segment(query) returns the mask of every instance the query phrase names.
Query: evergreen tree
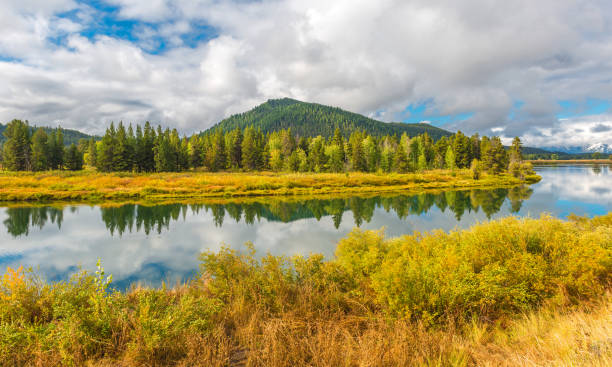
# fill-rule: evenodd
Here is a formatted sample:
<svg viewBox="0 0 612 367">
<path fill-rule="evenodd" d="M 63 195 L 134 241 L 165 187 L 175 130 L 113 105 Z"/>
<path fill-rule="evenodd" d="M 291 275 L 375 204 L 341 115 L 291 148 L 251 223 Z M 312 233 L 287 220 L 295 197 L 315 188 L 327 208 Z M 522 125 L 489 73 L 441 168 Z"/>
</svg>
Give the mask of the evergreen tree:
<svg viewBox="0 0 612 367">
<path fill-rule="evenodd" d="M 260 137 L 261 133 L 256 131 L 251 127 L 247 127 L 249 128 L 245 129 L 244 136 L 242 144 L 242 156 L 243 168 L 250 171 L 259 169 L 262 165 L 262 148 L 259 137 Z"/>
<path fill-rule="evenodd" d="M 113 150 L 112 165 L 112 171 L 131 171 L 132 166 L 131 161 L 130 150 L 127 133 L 124 126 L 121 121 L 118 126 L 116 131 L 116 135 L 114 141 L 116 145 Z"/>
<path fill-rule="evenodd" d="M 380 160 L 380 152 L 376 143 L 372 136 L 368 135 L 363 141 L 363 148 L 366 161 L 366 170 L 369 172 L 375 172 L 379 166 Z"/>
<path fill-rule="evenodd" d="M 74 143 L 66 150 L 65 159 L 65 168 L 69 170 L 74 171 L 81 170 L 83 166 L 83 157 L 81 153 L 78 149 Z"/>
<path fill-rule="evenodd" d="M 351 167 L 353 171 L 365 171 L 367 168 L 367 164 L 363 148 L 363 135 L 359 130 L 350 135 L 349 144 L 351 148 Z"/>
<path fill-rule="evenodd" d="M 228 163 L 228 167 L 235 169 L 239 169 L 242 165 L 242 143 L 243 137 L 241 129 L 236 128 L 229 133 L 226 143 Z"/>
<path fill-rule="evenodd" d="M 222 170 L 226 168 L 227 160 L 225 152 L 225 139 L 221 130 L 217 130 L 211 137 L 211 143 L 208 154 L 209 164 L 210 170 L 214 172 L 217 171 Z"/>
<path fill-rule="evenodd" d="M 48 137 L 44 129 L 38 128 L 35 132 L 32 137 L 31 150 L 31 169 L 34 171 L 43 171 L 49 169 L 49 161 L 48 163 L 49 152 Z"/>
<path fill-rule="evenodd" d="M 490 139 L 490 143 L 487 150 L 482 152 L 483 156 L 483 162 L 486 168 L 492 173 L 496 174 L 500 173 L 505 170 L 508 166 L 508 158 L 506 150 L 505 150 L 499 137 L 494 137 Z"/>
<path fill-rule="evenodd" d="M 52 133 L 52 139 L 55 143 L 52 145 L 50 145 L 51 155 L 50 159 L 51 163 L 51 167 L 54 169 L 62 169 L 64 162 L 64 144 L 63 131 L 60 125 L 56 130 L 54 136 Z"/>
<path fill-rule="evenodd" d="M 331 172 L 342 172 L 344 169 L 344 150 L 335 144 L 326 147 L 325 154 L 326 154 L 327 166 Z"/>
<path fill-rule="evenodd" d="M 96 157 L 97 170 L 104 172 L 110 172 L 115 170 L 114 163 L 115 158 L 116 138 L 116 133 L 114 123 L 111 122 L 110 127 L 106 130 L 105 134 L 100 142 L 98 146 Z"/>
<path fill-rule="evenodd" d="M 511 163 L 514 162 L 521 162 L 523 161 L 522 148 L 522 144 L 519 137 L 515 137 L 512 142 L 512 144 L 510 149 L 509 160 Z"/>
<path fill-rule="evenodd" d="M 30 168 L 31 149 L 30 134 L 30 129 L 28 123 L 20 120 L 13 120 L 8 123 L 5 129 L 4 134 L 6 141 L 3 146 L 3 164 L 6 169 L 14 171 L 22 171 Z"/>
<path fill-rule="evenodd" d="M 202 140 L 198 135 L 194 135 L 189 139 L 188 150 L 190 164 L 194 169 L 203 166 L 202 156 L 204 151 L 203 146 Z"/>
<path fill-rule="evenodd" d="M 159 125 L 154 148 L 154 152 L 155 170 L 158 172 L 172 172 L 177 170 L 177 161 L 175 152 L 171 145 L 170 137 L 170 133 L 169 129 L 162 131 Z"/>
<path fill-rule="evenodd" d="M 400 142 L 397 147 L 395 154 L 394 161 L 394 169 L 399 173 L 405 173 L 409 171 L 409 164 L 408 157 L 407 153 L 405 149 L 405 145 Z"/>
<path fill-rule="evenodd" d="M 468 137 L 466 137 L 460 130 L 454 135 L 453 148 L 454 152 L 456 161 L 456 166 L 460 168 L 464 168 L 468 167 L 471 163 L 472 158 L 471 149 L 471 143 Z"/>
</svg>

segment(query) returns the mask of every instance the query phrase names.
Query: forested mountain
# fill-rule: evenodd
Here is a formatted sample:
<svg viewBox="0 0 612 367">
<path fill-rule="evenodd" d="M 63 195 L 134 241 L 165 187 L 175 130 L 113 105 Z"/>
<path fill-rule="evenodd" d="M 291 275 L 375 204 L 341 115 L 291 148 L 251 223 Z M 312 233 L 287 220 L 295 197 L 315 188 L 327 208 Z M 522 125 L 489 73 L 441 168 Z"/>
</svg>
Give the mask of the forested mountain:
<svg viewBox="0 0 612 367">
<path fill-rule="evenodd" d="M 374 136 L 395 135 L 400 136 L 405 132 L 412 137 L 427 132 L 435 141 L 444 136 L 451 136 L 451 132 L 427 124 L 395 123 L 386 123 L 369 118 L 362 115 L 346 111 L 336 107 L 332 107 L 314 103 L 307 103 L 288 98 L 270 100 L 244 113 L 234 115 L 220 122 L 206 131 L 210 132 L 218 129 L 229 131 L 237 128 L 244 129 L 250 125 L 257 129 L 261 129 L 264 134 L 290 128 L 293 134 L 302 137 L 315 137 L 319 135 L 327 138 L 333 136 L 335 129 L 339 128 L 346 139 L 356 130 L 363 130 L 367 133 Z"/>
<path fill-rule="evenodd" d="M 92 136 L 81 132 L 76 130 L 68 129 L 62 129 L 64 141 L 64 145 L 69 146 L 73 143 L 77 145 L 80 139 L 84 139 L 89 140 Z M 7 125 L 0 123 L 0 145 L 7 139 L 3 134 L 5 130 Z M 56 128 L 44 127 L 43 128 L 47 134 L 51 134 Z M 99 140 L 99 137 L 94 136 L 94 140 Z M 32 134 L 36 128 L 36 127 L 32 127 Z"/>
</svg>

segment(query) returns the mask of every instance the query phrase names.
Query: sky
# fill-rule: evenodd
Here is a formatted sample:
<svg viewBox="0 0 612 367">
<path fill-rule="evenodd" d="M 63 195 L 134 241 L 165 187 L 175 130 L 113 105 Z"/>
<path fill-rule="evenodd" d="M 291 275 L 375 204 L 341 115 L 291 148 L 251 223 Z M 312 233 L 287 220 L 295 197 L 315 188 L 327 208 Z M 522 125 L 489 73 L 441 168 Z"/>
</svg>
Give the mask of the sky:
<svg viewBox="0 0 612 367">
<path fill-rule="evenodd" d="M 506 139 L 519 135 L 530 146 L 573 146 L 600 143 L 612 144 L 612 3 L 608 0 L 369 0 L 252 0 L 2 0 L 0 7 L 0 121 L 5 123 L 15 118 L 27 120 L 34 124 L 75 128 L 90 133 L 102 134 L 111 121 L 141 123 L 145 121 L 175 127 L 187 135 L 207 128 L 231 114 L 243 112 L 271 98 L 288 97 L 336 106 L 382 120 L 429 123 L 454 131 L 502 136 Z"/>
</svg>

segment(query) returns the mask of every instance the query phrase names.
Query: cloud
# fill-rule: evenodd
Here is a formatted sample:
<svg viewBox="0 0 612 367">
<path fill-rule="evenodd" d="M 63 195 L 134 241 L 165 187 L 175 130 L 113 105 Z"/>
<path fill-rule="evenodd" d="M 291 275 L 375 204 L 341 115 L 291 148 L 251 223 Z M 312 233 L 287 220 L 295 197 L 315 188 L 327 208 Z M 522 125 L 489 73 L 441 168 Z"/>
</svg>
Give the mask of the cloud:
<svg viewBox="0 0 612 367">
<path fill-rule="evenodd" d="M 600 123 L 596 125 L 592 127 L 591 127 L 590 131 L 593 133 L 604 132 L 608 132 L 612 130 L 612 125 L 604 124 Z"/>
<path fill-rule="evenodd" d="M 594 143 L 607 143 L 612 142 L 612 115 L 602 115 L 598 116 L 586 116 L 573 118 L 561 119 L 555 124 L 549 127 L 540 127 L 527 130 L 523 135 L 524 144 L 530 146 L 553 147 L 558 147 L 565 146 L 569 147 L 590 145 Z"/>
<path fill-rule="evenodd" d="M 0 79 L 5 87 L 0 92 L 0 121 L 19 117 L 40 123 L 59 124 L 99 133 L 110 120 L 141 122 L 145 120 L 177 126 L 184 132 L 200 131 L 232 113 L 242 112 L 269 98 L 286 96 L 338 106 L 389 121 L 400 119 L 408 105 L 427 102 L 432 111 L 444 115 L 470 114 L 470 118 L 451 124 L 450 128 L 486 134 L 501 126 L 505 135 L 535 136 L 538 130 L 566 126 L 555 117 L 561 110 L 557 100 L 612 99 L 612 4 L 605 0 L 477 1 L 382 1 L 264 0 L 255 2 L 220 0 L 111 0 L 103 7 L 68 1 L 9 1 L 0 6 Z M 516 101 L 523 101 L 520 112 L 509 118 Z M 116 24 L 102 24 L 100 19 L 112 19 Z"/>
</svg>

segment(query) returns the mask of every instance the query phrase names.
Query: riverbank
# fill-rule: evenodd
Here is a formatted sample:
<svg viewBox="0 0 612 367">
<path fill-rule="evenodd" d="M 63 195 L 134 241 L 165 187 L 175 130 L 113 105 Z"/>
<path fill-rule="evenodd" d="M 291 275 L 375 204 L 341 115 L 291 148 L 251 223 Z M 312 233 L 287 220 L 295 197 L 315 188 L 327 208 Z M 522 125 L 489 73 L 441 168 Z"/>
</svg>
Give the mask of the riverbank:
<svg viewBox="0 0 612 367">
<path fill-rule="evenodd" d="M 497 175 L 484 175 L 478 180 L 473 180 L 470 170 L 458 170 L 454 172 L 443 170 L 437 170 L 424 173 L 401 174 L 347 173 L 338 174 L 328 173 L 315 174 L 311 173 L 275 173 L 269 172 L 247 173 L 204 173 L 200 172 L 143 174 L 129 173 L 101 173 L 89 171 L 73 172 L 56 172 L 29 173 L 0 172 L 0 202 L 49 202 L 53 201 L 76 202 L 156 202 L 221 198 L 279 196 L 317 196 L 334 194 L 399 193 L 416 193 L 427 190 L 509 187 L 539 181 L 540 177 L 536 175 L 530 176 L 523 180 L 505 174 Z"/>
<path fill-rule="evenodd" d="M 506 218 L 450 233 L 434 232 L 387 239 L 381 231 L 354 231 L 338 243 L 335 259 L 326 260 L 320 255 L 290 258 L 271 256 L 257 258 L 249 247 L 241 253 L 229 249 L 201 254 L 201 275 L 190 283 L 157 289 L 135 287 L 125 292 L 116 292 L 101 266 L 95 274 L 79 273 L 70 282 L 46 283 L 27 271 L 9 269 L 0 280 L 0 357 L 6 365 L 175 366 L 326 366 L 385 365 L 444 366 L 542 366 L 546 365 L 607 366 L 612 362 L 612 346 L 608 338 L 612 331 L 612 298 L 609 290 L 612 279 L 612 214 L 603 217 L 565 221 L 548 217 L 529 219 Z"/>
<path fill-rule="evenodd" d="M 529 160 L 527 161 L 535 165 L 540 164 L 540 165 L 545 164 L 552 164 L 550 165 L 559 164 L 612 164 L 612 159 L 584 159 L 562 160 L 549 160 L 537 159 L 535 160 Z"/>
</svg>

